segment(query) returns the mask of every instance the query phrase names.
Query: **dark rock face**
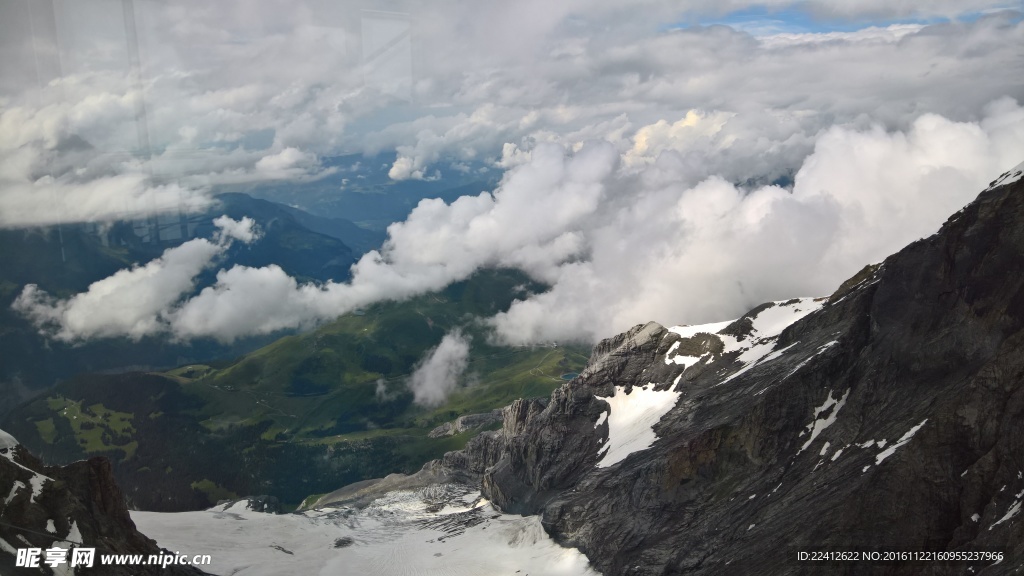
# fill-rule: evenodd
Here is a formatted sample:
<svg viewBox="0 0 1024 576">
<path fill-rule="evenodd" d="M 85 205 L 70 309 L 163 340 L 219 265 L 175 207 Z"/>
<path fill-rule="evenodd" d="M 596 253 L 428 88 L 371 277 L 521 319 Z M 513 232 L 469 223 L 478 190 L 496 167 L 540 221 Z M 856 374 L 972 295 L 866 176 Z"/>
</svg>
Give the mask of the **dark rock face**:
<svg viewBox="0 0 1024 576">
<path fill-rule="evenodd" d="M 61 467 L 46 467 L 22 446 L 11 442 L 12 446 L 0 447 L 0 525 L 0 538 L 7 546 L 0 545 L 0 574 L 50 574 L 50 568 L 40 561 L 41 568 L 17 568 L 14 550 L 21 548 L 70 548 L 73 541 L 76 548 L 96 548 L 94 568 L 75 568 L 82 573 L 119 575 L 140 574 L 164 574 L 199 575 L 204 573 L 189 567 L 177 566 L 101 566 L 100 559 L 101 554 L 161 554 L 161 548 L 152 540 L 137 531 L 126 506 L 124 495 L 115 483 L 110 462 L 106 458 L 98 457 Z M 12 439 L 0 430 L 0 436 Z"/>
<path fill-rule="evenodd" d="M 247 498 L 247 507 L 253 511 L 262 512 L 270 514 L 281 514 L 282 508 L 279 499 L 271 495 L 260 495 L 258 496 L 252 496 Z"/>
<path fill-rule="evenodd" d="M 985 191 L 976 201 L 949 219 L 938 234 L 912 244 L 875 267 L 866 268 L 829 298 L 763 305 L 723 329 L 678 333 L 650 323 L 598 344 L 586 370 L 554 393 L 549 403 L 519 401 L 505 409 L 503 429 L 479 435 L 462 452 L 447 454 L 442 464 L 481 481 L 485 496 L 507 511 L 542 514 L 544 527 L 560 542 L 580 548 L 604 574 L 1008 574 L 1024 569 L 1024 268 L 1024 180 Z M 596 466 L 609 433 L 604 398 L 650 384 L 679 392 L 678 402 L 654 427 L 655 444 L 605 468 Z M 800 551 L 908 552 L 987 551 L 1003 553 L 1002 563 L 918 561 L 799 562 Z M 788 309 L 814 309 L 778 333 L 757 332 L 764 319 Z M 759 345 L 765 351 L 752 361 L 750 350 Z"/>
</svg>

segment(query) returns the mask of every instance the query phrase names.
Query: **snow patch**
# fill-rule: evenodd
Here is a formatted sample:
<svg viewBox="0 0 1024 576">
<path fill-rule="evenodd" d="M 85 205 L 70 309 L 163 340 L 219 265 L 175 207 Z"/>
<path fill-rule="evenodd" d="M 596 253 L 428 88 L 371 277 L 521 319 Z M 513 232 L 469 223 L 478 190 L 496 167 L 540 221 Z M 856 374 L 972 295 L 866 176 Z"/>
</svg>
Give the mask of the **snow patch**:
<svg viewBox="0 0 1024 576">
<path fill-rule="evenodd" d="M 808 448 L 818 436 L 823 431 L 835 423 L 838 414 L 845 404 L 851 389 L 848 389 L 840 399 L 835 399 L 831 390 L 823 404 L 814 410 L 814 420 L 806 427 L 811 436 L 800 449 L 797 454 L 799 454 Z M 823 418 L 818 416 L 830 409 L 828 408 L 832 408 L 827 417 Z"/>
<path fill-rule="evenodd" d="M 1003 173 L 995 180 L 994 180 L 986 190 L 990 190 L 1000 186 L 1008 185 L 1013 183 L 1019 181 L 1024 173 L 1024 163 L 1021 163 L 1008 171 Z"/>
<path fill-rule="evenodd" d="M 51 479 L 40 474 L 36 474 L 29 480 L 32 487 L 32 494 L 31 501 L 35 502 L 37 497 L 40 495 L 46 482 L 52 481 Z"/>
<path fill-rule="evenodd" d="M 45 483 L 52 480 L 48 477 L 37 472 L 15 461 L 14 456 L 13 447 L 18 445 L 17 441 L 7 433 L 0 430 L 0 445 L 8 447 L 0 449 L 0 457 L 4 457 L 15 465 L 32 474 L 29 482 L 32 488 L 32 492 L 31 501 L 34 502 L 41 492 Z M 19 481 L 15 481 L 11 492 L 5 501 L 6 506 L 16 494 L 17 490 L 26 486 Z"/>
<path fill-rule="evenodd" d="M 594 425 L 595 429 L 603 423 L 605 422 L 608 416 L 609 412 L 606 410 L 600 414 L 597 420 Z"/>
<path fill-rule="evenodd" d="M 673 326 L 667 330 L 676 334 L 683 338 L 691 338 L 697 334 L 704 333 L 712 335 L 716 335 L 719 331 L 730 325 L 734 320 L 700 325 L 686 326 Z"/>
<path fill-rule="evenodd" d="M 682 365 L 684 369 L 689 368 L 710 355 L 708 352 L 700 356 L 696 356 L 678 355 L 672 358 L 672 361 L 677 365 Z"/>
<path fill-rule="evenodd" d="M 667 365 L 671 365 L 673 361 L 671 357 L 672 353 L 681 345 L 681 341 L 677 341 L 672 344 L 668 350 L 665 355 L 664 362 Z"/>
<path fill-rule="evenodd" d="M 26 487 L 26 485 L 20 481 L 15 480 L 7 497 L 5 498 L 4 503 L 5 506 L 10 503 L 21 489 Z"/>
<path fill-rule="evenodd" d="M 608 403 L 609 407 L 608 424 L 608 441 L 601 460 L 597 463 L 597 467 L 608 467 L 621 461 L 634 452 L 649 448 L 657 438 L 653 428 L 669 410 L 674 407 L 681 393 L 674 390 L 656 391 L 653 383 L 643 387 L 634 386 L 631 393 L 627 395 L 624 387 L 617 386 L 612 397 L 596 397 Z"/>
<path fill-rule="evenodd" d="M 980 519 L 980 515 L 978 513 L 974 513 L 973 515 L 972 513 L 971 519 L 972 521 L 977 523 Z"/>
<path fill-rule="evenodd" d="M 991 530 L 997 526 L 1011 519 L 1016 516 L 1020 512 L 1022 505 L 1022 501 L 1018 501 L 1013 504 L 1002 518 L 997 521 L 988 529 Z"/>
<path fill-rule="evenodd" d="M 751 318 L 752 329 L 742 342 L 730 335 L 718 335 L 724 345 L 724 354 L 737 351 L 742 352 L 737 359 L 744 366 L 720 383 L 723 384 L 735 378 L 761 364 L 774 360 L 790 349 L 795 343 L 775 352 L 776 342 L 779 336 L 786 328 L 808 315 L 820 309 L 824 303 L 813 298 L 801 298 L 794 301 L 776 302 L 775 305 L 759 312 L 756 316 Z"/>
<path fill-rule="evenodd" d="M 729 334 L 719 333 L 735 321 L 730 321 L 692 326 L 675 326 L 668 329 L 683 338 L 691 338 L 701 333 L 713 335 L 723 343 L 723 355 L 739 352 L 737 359 L 742 365 L 740 369 L 718 384 L 723 384 L 763 363 L 772 361 L 787 351 L 792 345 L 780 350 L 775 350 L 777 338 L 785 328 L 822 307 L 825 301 L 813 298 L 801 298 L 793 300 L 780 301 L 750 317 L 752 329 L 740 340 Z M 666 365 L 673 363 L 689 368 L 710 354 L 706 354 L 698 357 L 682 355 L 672 356 L 678 346 L 678 341 L 670 347 L 664 359 Z"/>
<path fill-rule="evenodd" d="M 921 429 L 928 419 L 926 418 L 907 432 L 895 443 L 888 448 L 879 453 L 876 457 L 876 465 L 880 464 L 887 458 L 893 454 L 898 449 L 908 443 L 917 432 Z M 884 446 L 880 441 L 879 446 L 882 447 Z"/>
<path fill-rule="evenodd" d="M 743 352 L 737 360 L 745 364 L 742 368 L 718 384 L 724 384 L 734 379 L 758 366 L 772 361 L 780 357 L 787 351 L 800 342 L 796 342 L 780 350 L 774 351 L 776 340 L 772 339 L 766 342 L 760 343 Z"/>
<path fill-rule="evenodd" d="M 83 540 L 82 535 L 77 525 L 77 523 L 69 518 L 71 524 L 68 535 L 64 538 L 66 540 L 80 545 L 84 543 Z"/>
<path fill-rule="evenodd" d="M 13 449 L 15 447 L 19 444 L 17 440 L 11 435 L 4 430 L 0 429 L 0 451 Z"/>
<path fill-rule="evenodd" d="M 48 519 L 47 522 L 46 527 L 46 531 L 50 533 L 56 534 L 56 528 L 53 519 Z"/>
</svg>

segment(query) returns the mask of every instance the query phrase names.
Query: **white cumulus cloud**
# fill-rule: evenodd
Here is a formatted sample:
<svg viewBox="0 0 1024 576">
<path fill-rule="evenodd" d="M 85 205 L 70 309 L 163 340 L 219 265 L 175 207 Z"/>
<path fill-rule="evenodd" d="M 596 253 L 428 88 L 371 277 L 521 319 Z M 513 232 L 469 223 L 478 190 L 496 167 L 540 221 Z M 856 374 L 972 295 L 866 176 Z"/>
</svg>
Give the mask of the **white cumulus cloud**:
<svg viewBox="0 0 1024 576">
<path fill-rule="evenodd" d="M 408 386 L 414 395 L 414 402 L 427 407 L 441 405 L 450 393 L 456 389 L 467 366 L 470 347 L 469 337 L 463 335 L 458 329 L 445 335 L 438 346 L 428 351 L 418 364 L 408 381 Z"/>
<path fill-rule="evenodd" d="M 121 270 L 90 285 L 87 291 L 63 300 L 56 299 L 34 285 L 27 285 L 12 305 L 13 309 L 29 318 L 43 333 L 65 341 L 75 341 L 88 338 L 126 336 L 134 340 L 165 330 L 168 312 L 182 297 L 193 289 L 196 275 L 212 264 L 217 256 L 223 253 L 233 238 L 247 243 L 255 238 L 254 223 L 249 217 L 237 222 L 224 216 L 213 221 L 222 230 L 219 239 L 213 242 L 199 237 L 167 250 L 162 256 L 143 265 Z"/>
<path fill-rule="evenodd" d="M 495 192 L 462 197 L 449 204 L 437 199 L 421 201 L 405 221 L 390 225 L 383 249 L 365 254 L 353 267 L 349 283 L 300 284 L 277 266 L 254 268 L 239 266 L 218 272 L 216 283 L 189 299 L 169 305 L 184 289 L 166 289 L 123 319 L 91 334 L 141 333 L 160 325 L 180 338 L 209 337 L 230 341 L 241 336 L 312 326 L 373 302 L 401 299 L 445 287 L 484 268 L 517 267 L 552 288 L 514 303 L 508 311 L 488 320 L 500 342 L 519 344 L 556 340 L 594 341 L 650 319 L 666 324 L 707 322 L 735 316 L 764 301 L 811 295 L 826 295 L 865 264 L 876 262 L 914 240 L 934 233 L 947 216 L 972 200 L 997 175 L 1024 159 L 1024 110 L 1012 98 L 992 102 L 979 122 L 956 122 L 935 114 L 920 115 L 906 131 L 890 131 L 879 125 L 834 127 L 821 133 L 802 162 L 791 187 L 768 185 L 742 186 L 718 175 L 695 181 L 686 155 L 687 125 L 710 116 L 661 122 L 637 130 L 647 138 L 645 147 L 635 145 L 622 152 L 608 142 L 590 142 L 574 152 L 553 144 L 536 145 L 529 157 L 508 170 Z M 57 312 L 87 296 L 80 295 L 58 306 L 51 304 L 36 315 L 71 335 L 86 333 L 73 315 Z M 658 133 L 660 152 L 652 159 L 637 157 L 651 151 L 652 133 Z M 43 302 L 27 291 L 24 302 Z M 132 271 L 142 285 L 146 274 Z M 191 268 L 176 276 L 189 279 Z"/>
</svg>

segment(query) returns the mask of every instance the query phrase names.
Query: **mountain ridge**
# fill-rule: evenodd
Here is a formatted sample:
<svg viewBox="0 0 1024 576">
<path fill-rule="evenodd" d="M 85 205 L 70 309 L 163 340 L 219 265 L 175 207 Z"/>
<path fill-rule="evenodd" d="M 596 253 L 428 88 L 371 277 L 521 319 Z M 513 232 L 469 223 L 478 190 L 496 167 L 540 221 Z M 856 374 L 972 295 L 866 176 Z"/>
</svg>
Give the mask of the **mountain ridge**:
<svg viewBox="0 0 1024 576">
<path fill-rule="evenodd" d="M 1009 573 L 1024 566 L 1024 526 L 1019 516 L 1024 486 L 1024 436 L 1019 425 L 1024 411 L 1024 184 L 1002 180 L 948 220 L 937 234 L 914 243 L 850 280 L 812 312 L 766 338 L 747 338 L 761 316 L 796 302 L 764 304 L 730 324 L 709 329 L 641 325 L 596 346 L 587 369 L 553 393 L 549 402 L 520 400 L 505 409 L 503 429 L 473 438 L 464 451 L 447 454 L 440 463 L 482 486 L 482 494 L 505 511 L 542 515 L 544 528 L 561 543 L 581 549 L 604 574 L 712 574 L 738 570 L 751 574 L 798 574 L 826 568 L 833 573 L 960 573 L 965 567 L 984 574 Z M 651 426 L 658 439 L 607 467 L 598 466 L 609 437 L 609 399 L 675 389 L 679 402 Z M 976 562 L 800 563 L 797 552 L 823 551 L 1001 552 L 1002 563 Z"/>
<path fill-rule="evenodd" d="M 104 565 L 101 560 L 102 555 L 171 555 L 138 531 L 128 512 L 123 494 L 115 482 L 109 460 L 100 456 L 63 466 L 45 466 L 12 436 L 0 429 L 0 491 L 8 495 L 0 512 L 0 572 L 7 574 L 71 574 L 68 562 L 47 568 L 45 556 L 39 559 L 39 568 L 16 567 L 16 550 L 27 548 L 49 549 L 94 548 L 93 569 L 77 568 L 92 573 L 115 575 L 148 574 L 163 574 L 199 576 L 205 573 L 190 566 Z"/>
</svg>

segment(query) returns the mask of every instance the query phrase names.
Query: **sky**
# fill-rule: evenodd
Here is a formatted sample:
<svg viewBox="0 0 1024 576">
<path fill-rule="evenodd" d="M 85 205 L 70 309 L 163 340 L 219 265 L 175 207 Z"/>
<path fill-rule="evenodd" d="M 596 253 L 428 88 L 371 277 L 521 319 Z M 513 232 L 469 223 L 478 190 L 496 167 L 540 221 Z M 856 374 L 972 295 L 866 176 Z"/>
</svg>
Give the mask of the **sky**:
<svg viewBox="0 0 1024 576">
<path fill-rule="evenodd" d="M 51 337 L 69 341 L 115 336 L 232 339 L 284 329 L 307 328 L 373 302 L 406 298 L 465 278 L 483 267 L 515 267 L 552 287 L 483 322 L 493 327 L 496 342 L 596 341 L 643 322 L 692 324 L 733 318 L 764 301 L 827 294 L 859 269 L 934 231 L 1002 172 L 1024 161 L 1024 5 L 978 0 L 789 2 L 621 0 L 388 2 L 247 0 L 0 1 L 0 227 L 21 228 L 207 209 L 221 185 L 315 182 L 339 169 L 327 160 L 342 154 L 389 155 L 388 177 L 395 182 L 451 178 L 480 170 L 502 175 L 495 189 L 454 201 L 424 200 L 402 221 L 390 225 L 385 245 L 359 260 L 350 283 L 302 284 L 276 267 L 218 269 L 216 283 L 191 296 L 195 275 L 218 264 L 218 244 L 169 249 L 162 258 L 116 274 L 64 301 L 27 286 L 14 305 Z"/>
</svg>

